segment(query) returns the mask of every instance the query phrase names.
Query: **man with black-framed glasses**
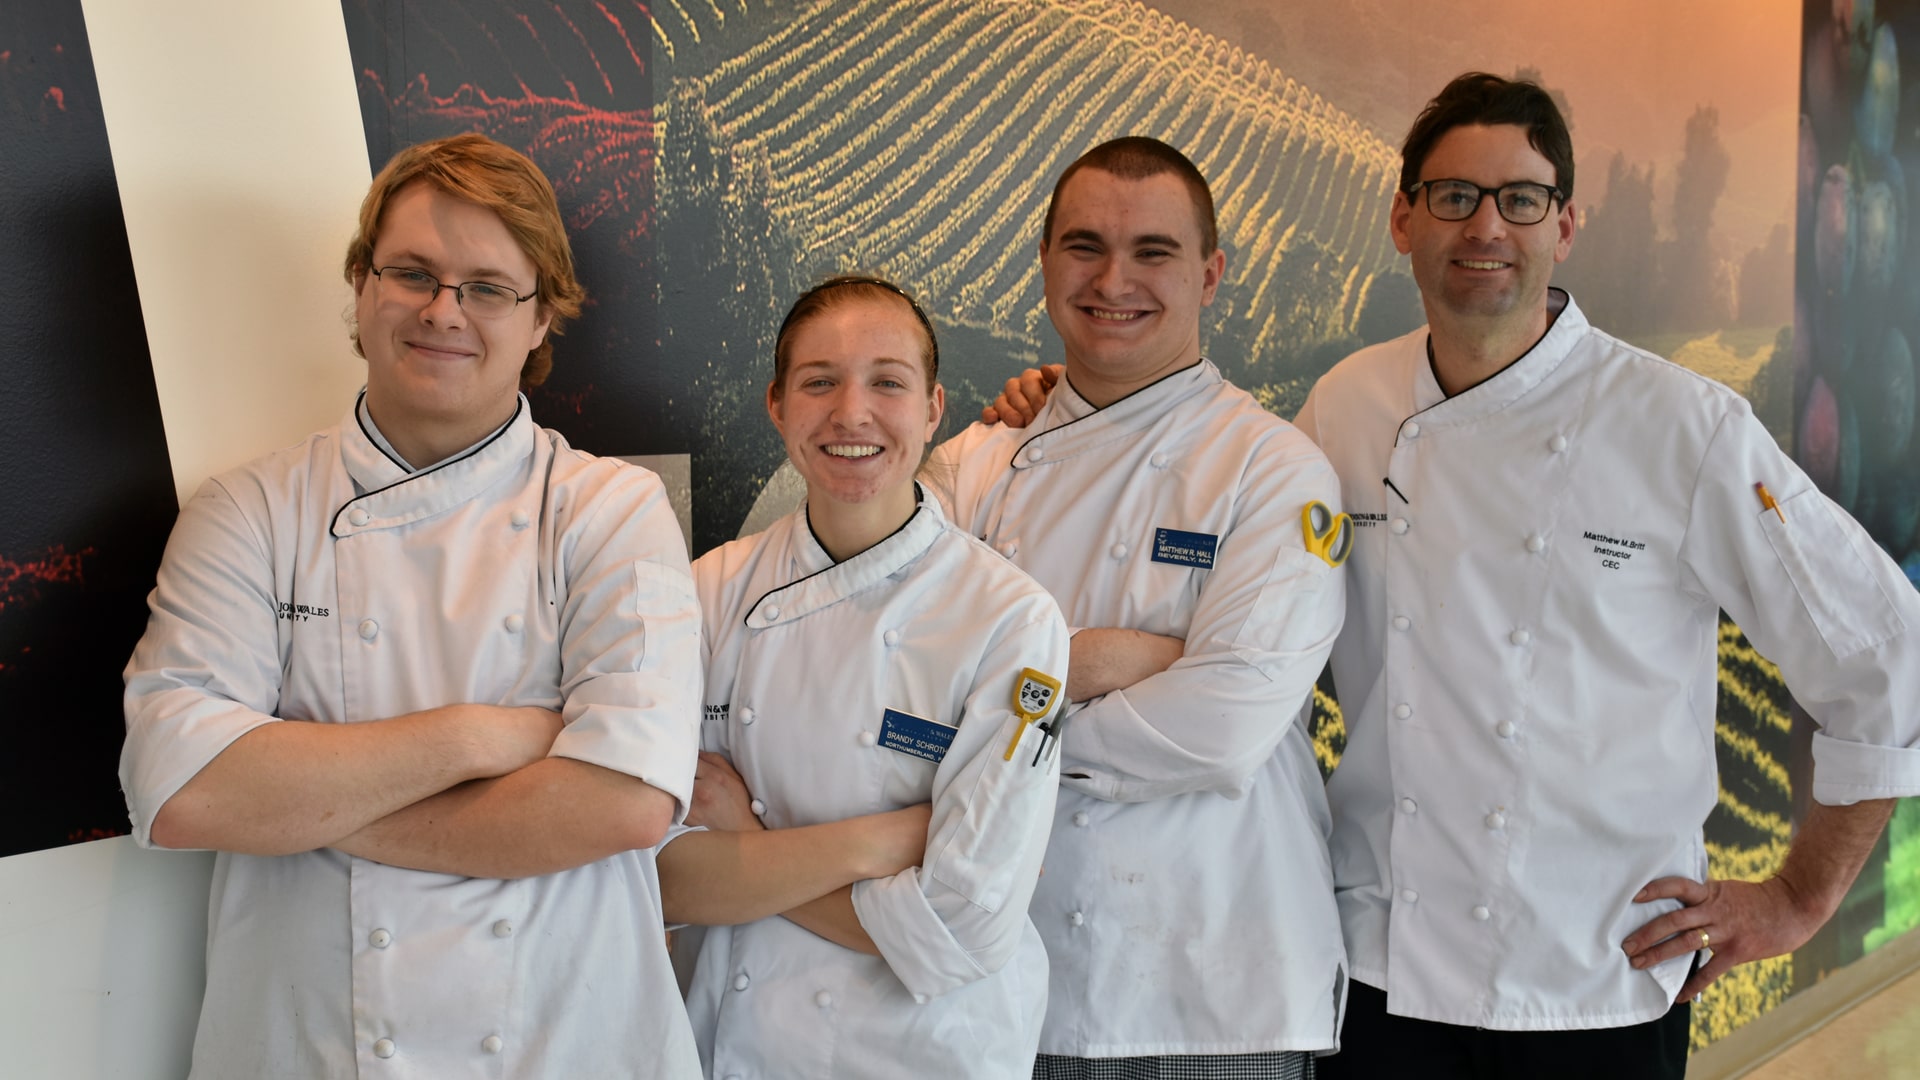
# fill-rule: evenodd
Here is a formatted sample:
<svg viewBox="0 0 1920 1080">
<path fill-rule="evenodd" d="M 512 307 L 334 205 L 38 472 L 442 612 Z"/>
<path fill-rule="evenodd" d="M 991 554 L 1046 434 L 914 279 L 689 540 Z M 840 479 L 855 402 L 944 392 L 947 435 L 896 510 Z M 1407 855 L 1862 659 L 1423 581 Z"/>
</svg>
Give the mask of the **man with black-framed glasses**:
<svg viewBox="0 0 1920 1080">
<path fill-rule="evenodd" d="M 139 844 L 218 851 L 208 921 L 207 985 L 193 1052 L 193 1077 L 496 1076 L 501 1078 L 700 1075 L 692 1036 L 666 957 L 652 848 L 691 798 L 701 695 L 700 623 L 684 541 L 658 477 L 630 465 L 581 453 L 532 421 L 522 387 L 538 386 L 551 368 L 551 335 L 580 312 L 583 296 L 551 185 L 527 157 L 480 135 L 461 135 L 402 149 L 372 182 L 343 266 L 354 293 L 352 344 L 367 363 L 367 386 L 337 426 L 208 481 L 182 510 L 159 571 L 147 630 L 126 670 L 127 735 L 120 772 Z"/>
<path fill-rule="evenodd" d="M 1738 394 L 1601 333 L 1549 279 L 1575 240 L 1572 143 L 1558 109 L 1540 87 L 1477 73 L 1457 78 L 1426 107 L 1407 136 L 1390 230 L 1422 293 L 1428 326 L 1346 359 L 1318 381 L 1296 422 L 1330 457 L 1357 526 L 1345 625 L 1331 659 L 1349 736 L 1330 787 L 1337 896 L 1354 979 L 1339 1053 L 1321 1064 L 1325 1077 L 1682 1077 L 1692 997 L 1731 966 L 1797 948 L 1832 914 L 1900 796 L 1919 794 L 1920 603 L 1899 569 L 1780 450 Z M 1718 615 L 1725 608 L 1816 718 L 1814 804 L 1778 874 L 1760 883 L 1710 879 L 1701 828 L 1717 797 L 1714 726 Z"/>
</svg>

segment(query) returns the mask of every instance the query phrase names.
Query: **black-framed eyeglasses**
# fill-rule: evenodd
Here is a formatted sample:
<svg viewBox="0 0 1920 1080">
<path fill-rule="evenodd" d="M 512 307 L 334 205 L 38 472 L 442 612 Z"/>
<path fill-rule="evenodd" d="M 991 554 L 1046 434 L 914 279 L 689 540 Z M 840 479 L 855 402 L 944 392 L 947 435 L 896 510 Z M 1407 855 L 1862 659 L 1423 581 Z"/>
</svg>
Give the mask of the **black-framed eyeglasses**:
<svg viewBox="0 0 1920 1080">
<path fill-rule="evenodd" d="M 1437 219 L 1444 221 L 1462 221 L 1474 215 L 1485 197 L 1493 196 L 1499 215 L 1510 223 L 1518 225 L 1535 225 L 1548 217 L 1555 199 L 1565 202 L 1563 193 L 1555 187 L 1531 182 L 1517 182 L 1490 189 L 1460 179 L 1437 179 L 1418 182 L 1406 191 L 1410 197 L 1424 186 L 1428 211 Z"/>
<path fill-rule="evenodd" d="M 537 291 L 522 297 L 506 285 L 486 282 L 445 283 L 419 268 L 388 266 L 372 270 L 373 275 L 382 283 L 404 294 L 420 298 L 423 305 L 431 303 L 443 288 L 455 291 L 457 303 L 466 311 L 476 316 L 490 318 L 504 317 L 514 311 L 519 304 L 535 298 Z"/>
</svg>

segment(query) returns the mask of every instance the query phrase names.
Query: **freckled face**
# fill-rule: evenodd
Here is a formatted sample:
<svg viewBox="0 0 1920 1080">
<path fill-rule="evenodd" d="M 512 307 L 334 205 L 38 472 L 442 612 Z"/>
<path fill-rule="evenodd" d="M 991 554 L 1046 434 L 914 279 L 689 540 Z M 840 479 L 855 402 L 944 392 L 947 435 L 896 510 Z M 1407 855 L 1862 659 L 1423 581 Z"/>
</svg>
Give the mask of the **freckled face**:
<svg viewBox="0 0 1920 1080">
<path fill-rule="evenodd" d="M 1048 315 L 1064 343 L 1069 375 L 1084 393 L 1090 381 L 1125 392 L 1199 360 L 1199 311 L 1211 303 L 1224 269 L 1224 253 L 1201 254 L 1201 229 L 1191 192 L 1178 177 L 1167 173 L 1131 181 L 1094 168 L 1083 168 L 1070 177 L 1055 202 L 1053 234 L 1043 241 L 1041 251 Z"/>
<path fill-rule="evenodd" d="M 874 298 L 845 302 L 809 319 L 789 333 L 789 365 L 783 387 L 768 389 L 768 410 L 795 467 L 808 484 L 809 498 L 853 505 L 888 496 L 913 500 L 911 484 L 944 411 L 944 388 L 929 385 L 922 357 L 924 331 L 905 303 Z"/>
<path fill-rule="evenodd" d="M 1539 224 L 1516 226 L 1500 216 L 1491 196 L 1484 198 L 1471 217 L 1451 223 L 1434 218 L 1427 208 L 1425 188 L 1410 197 L 1397 193 L 1391 216 L 1392 234 L 1399 252 L 1411 255 L 1412 271 L 1432 319 L 1532 319 L 1544 316 L 1546 293 L 1554 265 L 1568 257 L 1574 234 L 1573 208 L 1563 202 Z M 1468 125 L 1451 129 L 1437 141 L 1422 166 L 1420 180 L 1461 179 L 1488 189 L 1523 181 L 1554 187 L 1557 178 L 1552 164 L 1529 144 L 1525 128 L 1518 125 Z"/>
</svg>

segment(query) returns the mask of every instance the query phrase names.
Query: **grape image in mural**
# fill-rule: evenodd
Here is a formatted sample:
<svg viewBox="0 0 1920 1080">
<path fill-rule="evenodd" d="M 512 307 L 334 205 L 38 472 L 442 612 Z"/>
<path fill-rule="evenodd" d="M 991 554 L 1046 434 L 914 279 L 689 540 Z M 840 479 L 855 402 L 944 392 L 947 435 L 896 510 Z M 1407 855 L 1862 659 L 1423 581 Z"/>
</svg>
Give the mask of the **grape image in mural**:
<svg viewBox="0 0 1920 1080">
<path fill-rule="evenodd" d="M 1808 0 L 1803 9 L 1804 52 L 1800 124 L 1795 373 L 1795 458 L 1828 496 L 1854 515 L 1918 586 L 1920 578 L 1920 441 L 1915 440 L 1917 375 L 1913 348 L 1920 342 L 1920 237 L 1912 224 L 1913 186 L 1920 178 L 1920 3 L 1865 0 Z M 1871 950 L 1920 925 L 1920 804 L 1904 799 L 1888 832 L 1890 851 L 1884 870 L 1884 916 L 1864 928 L 1863 948 Z"/>
</svg>

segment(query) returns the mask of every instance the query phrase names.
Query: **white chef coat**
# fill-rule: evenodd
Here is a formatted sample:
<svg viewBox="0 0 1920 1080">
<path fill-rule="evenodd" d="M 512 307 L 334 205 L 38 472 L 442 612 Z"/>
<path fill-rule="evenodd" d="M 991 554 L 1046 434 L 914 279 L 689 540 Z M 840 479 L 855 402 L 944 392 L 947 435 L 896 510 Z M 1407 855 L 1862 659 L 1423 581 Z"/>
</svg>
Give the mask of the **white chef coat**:
<svg viewBox="0 0 1920 1080">
<path fill-rule="evenodd" d="M 811 534 L 804 507 L 757 535 L 717 548 L 694 564 L 709 651 L 704 744 L 731 757 L 769 828 L 790 828 L 933 803 L 923 866 L 854 884 L 854 911 L 883 955 L 874 957 L 836 945 L 779 917 L 704 930 L 687 1001 L 708 1077 L 840 1080 L 1027 1076 L 1045 1006 L 1048 959 L 1026 911 L 1045 849 L 1058 784 L 1058 752 L 1035 759 L 1042 735 L 1012 713 L 1013 693 L 1025 667 L 1064 681 L 1068 651 L 1067 630 L 1056 605 L 1035 583 L 947 521 L 934 500 L 924 497 L 912 519 L 879 544 L 837 565 Z M 952 742 L 937 763 L 889 748 L 888 730 L 924 735 L 922 727 L 884 719 L 890 711 L 936 725 Z"/>
<path fill-rule="evenodd" d="M 629 774 L 675 796 L 683 815 L 697 750 L 698 618 L 685 552 L 663 485 L 647 470 L 573 451 L 558 434 L 534 426 L 523 397 L 514 420 L 460 457 L 415 473 L 383 453 L 358 409 L 336 427 L 207 482 L 179 514 L 150 603 L 150 624 L 126 671 L 128 733 L 120 769 L 137 841 L 147 845 L 153 814 L 212 758 L 253 727 L 290 720 L 348 724 L 461 701 L 558 709 L 567 721 L 551 752 Z M 194 1050 L 194 1078 L 697 1076 L 693 1046 L 664 951 L 653 853 L 630 851 L 574 870 L 515 881 L 469 878 L 391 867 L 326 848 L 284 857 L 219 854 L 210 898 L 207 990 Z"/>
<path fill-rule="evenodd" d="M 1920 619 L 1913 588 L 1860 528 L 1816 490 L 1731 390 L 1596 331 L 1563 292 L 1564 308 L 1542 341 L 1500 374 L 1450 399 L 1439 389 L 1426 354 L 1426 329 L 1351 356 L 1317 382 L 1297 422 L 1333 460 L 1358 529 L 1345 630 L 1332 657 L 1349 739 L 1330 786 L 1340 908 L 1355 979 L 1386 990 L 1392 1014 L 1511 1031 L 1627 1026 L 1663 1015 L 1687 976 L 1691 954 L 1636 972 L 1620 947 L 1627 934 L 1679 903 L 1634 904 L 1633 894 L 1665 875 L 1707 876 L 1701 826 L 1716 801 L 1717 612 L 1724 607 L 1825 730 L 1814 735 L 1815 799 L 1831 804 L 1920 793 L 1920 651 L 1907 627 Z M 1761 506 L 1756 481 L 1778 498 L 1780 515 Z"/>
<path fill-rule="evenodd" d="M 1064 382 L 1026 430 L 975 425 L 937 450 L 935 471 L 955 469 L 954 517 L 1048 587 L 1073 627 L 1127 627 L 1186 640 L 1185 655 L 1168 670 L 1080 706 L 1065 722 L 1061 798 L 1033 912 L 1053 965 L 1043 1054 L 1084 1057 L 1229 1054 L 1333 1048 L 1344 992 L 1344 966 L 1327 851 L 1328 809 L 1308 735 L 1296 721 L 1344 618 L 1342 575 L 1305 549 L 1301 513 L 1311 499 L 1338 509 L 1338 481 L 1316 447 L 1201 360 L 1097 412 Z"/>
</svg>

